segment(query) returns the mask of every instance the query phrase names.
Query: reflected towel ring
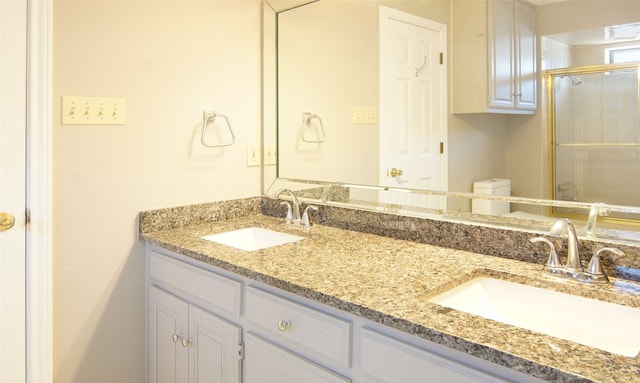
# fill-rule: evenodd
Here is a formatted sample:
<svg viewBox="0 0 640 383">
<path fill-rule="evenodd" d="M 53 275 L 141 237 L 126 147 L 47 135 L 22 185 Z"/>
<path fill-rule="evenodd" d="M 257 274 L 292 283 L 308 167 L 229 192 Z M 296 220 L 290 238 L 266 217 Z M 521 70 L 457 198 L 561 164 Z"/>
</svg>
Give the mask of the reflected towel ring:
<svg viewBox="0 0 640 383">
<path fill-rule="evenodd" d="M 301 138 L 303 142 L 310 143 L 320 143 L 325 142 L 326 136 L 323 125 L 322 119 L 317 115 L 306 111 L 303 115 L 303 121 L 301 129 Z M 309 138 L 305 137 L 305 131 L 307 126 L 310 126 L 313 119 L 317 119 L 319 123 L 319 134 L 314 138 Z"/>
<path fill-rule="evenodd" d="M 211 112 L 203 111 L 203 125 L 201 137 L 201 143 L 206 147 L 212 148 L 219 147 L 230 146 L 234 144 L 236 139 L 227 116 L 220 114 L 216 114 L 215 112 Z M 207 126 L 209 123 L 213 124 L 218 116 L 224 119 L 229 132 L 231 136 L 231 140 L 227 143 L 217 144 L 212 145 L 205 142 L 205 138 Z"/>
</svg>

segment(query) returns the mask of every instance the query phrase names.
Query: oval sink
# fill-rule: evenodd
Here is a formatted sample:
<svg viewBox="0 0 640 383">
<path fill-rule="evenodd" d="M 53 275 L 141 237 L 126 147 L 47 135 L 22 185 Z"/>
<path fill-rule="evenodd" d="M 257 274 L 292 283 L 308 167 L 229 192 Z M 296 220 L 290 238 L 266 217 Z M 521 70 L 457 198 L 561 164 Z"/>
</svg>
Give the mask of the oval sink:
<svg viewBox="0 0 640 383">
<path fill-rule="evenodd" d="M 247 251 L 254 251 L 299 241 L 306 238 L 289 234 L 280 232 L 258 227 L 250 227 L 201 237 L 202 239 Z"/>
<path fill-rule="evenodd" d="M 637 327 L 640 322 L 640 309 L 572 295 L 493 278 L 481 277 L 469 281 L 431 299 L 430 302 L 511 325 L 523 328 L 625 356 L 634 357 L 640 352 L 640 332 Z"/>
</svg>

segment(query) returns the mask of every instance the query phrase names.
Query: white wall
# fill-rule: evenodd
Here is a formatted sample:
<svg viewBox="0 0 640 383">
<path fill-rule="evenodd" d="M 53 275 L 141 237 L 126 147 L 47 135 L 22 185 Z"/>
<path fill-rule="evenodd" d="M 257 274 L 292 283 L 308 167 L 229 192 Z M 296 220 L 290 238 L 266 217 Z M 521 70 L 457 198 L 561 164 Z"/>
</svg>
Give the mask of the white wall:
<svg viewBox="0 0 640 383">
<path fill-rule="evenodd" d="M 261 0 L 161 1 L 77 1 L 55 0 L 54 5 L 53 65 L 54 83 L 54 239 L 54 382 L 142 382 L 144 378 L 144 268 L 143 247 L 136 237 L 136 215 L 140 210 L 260 195 L 260 169 L 246 167 L 246 145 L 260 143 L 261 81 Z M 122 97 L 126 99 L 126 126 L 78 126 L 60 124 L 60 96 L 89 96 Z M 236 145 L 223 149 L 205 149 L 192 139 L 201 127 L 202 111 L 212 109 L 229 117 L 237 137 Z"/>
</svg>

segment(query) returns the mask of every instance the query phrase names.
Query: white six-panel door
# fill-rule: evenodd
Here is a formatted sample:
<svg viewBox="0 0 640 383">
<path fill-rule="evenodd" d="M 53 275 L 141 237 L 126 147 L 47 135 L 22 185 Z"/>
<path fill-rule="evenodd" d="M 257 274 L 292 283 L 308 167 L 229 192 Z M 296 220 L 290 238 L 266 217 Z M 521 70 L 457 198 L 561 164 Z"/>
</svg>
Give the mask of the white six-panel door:
<svg viewBox="0 0 640 383">
<path fill-rule="evenodd" d="M 381 122 L 380 127 L 381 163 L 380 176 L 382 185 L 393 187 L 435 190 L 446 190 L 446 155 L 440 150 L 446 139 L 446 67 L 443 61 L 446 48 L 446 31 L 444 25 L 394 10 L 385 11 L 383 7 L 381 21 L 381 70 L 382 74 L 381 89 Z M 406 194 L 382 196 L 384 202 L 443 209 L 440 199 Z"/>
<path fill-rule="evenodd" d="M 0 216 L 0 246 L 0 382 L 26 382 L 26 376 L 25 283 L 26 235 L 25 200 L 26 176 L 25 167 L 26 149 L 26 134 L 27 4 L 26 0 L 2 1 L 0 3 L 0 186 L 0 212 L 5 214 Z M 11 216 L 16 220 L 10 229 Z"/>
</svg>

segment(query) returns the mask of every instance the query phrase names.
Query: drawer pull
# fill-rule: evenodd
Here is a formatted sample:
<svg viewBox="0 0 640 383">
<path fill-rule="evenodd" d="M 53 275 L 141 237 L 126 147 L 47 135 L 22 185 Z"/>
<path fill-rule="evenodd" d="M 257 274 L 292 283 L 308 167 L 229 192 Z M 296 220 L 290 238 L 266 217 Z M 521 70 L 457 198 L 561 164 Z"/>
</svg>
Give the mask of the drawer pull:
<svg viewBox="0 0 640 383">
<path fill-rule="evenodd" d="M 278 329 L 281 331 L 285 331 L 290 330 L 292 326 L 292 322 L 291 321 L 279 320 L 278 323 Z"/>
</svg>

